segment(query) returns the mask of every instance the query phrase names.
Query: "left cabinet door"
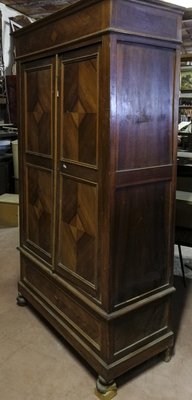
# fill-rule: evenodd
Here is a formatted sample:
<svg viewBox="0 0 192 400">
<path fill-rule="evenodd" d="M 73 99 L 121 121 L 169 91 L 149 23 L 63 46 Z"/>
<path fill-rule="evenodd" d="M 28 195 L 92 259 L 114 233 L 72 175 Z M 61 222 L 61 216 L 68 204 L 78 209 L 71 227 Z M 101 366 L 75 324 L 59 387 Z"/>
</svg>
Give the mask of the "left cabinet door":
<svg viewBox="0 0 192 400">
<path fill-rule="evenodd" d="M 51 268 L 53 264 L 54 232 L 54 203 L 56 186 L 54 176 L 56 128 L 55 116 L 56 112 L 56 91 L 55 87 L 56 66 L 56 62 L 55 58 L 48 58 L 25 63 L 21 65 L 21 101 L 20 105 L 21 109 L 21 141 L 20 145 L 21 155 L 21 193 L 21 246 L 25 248 L 37 256 L 41 257 L 46 262 L 47 266 Z"/>
</svg>

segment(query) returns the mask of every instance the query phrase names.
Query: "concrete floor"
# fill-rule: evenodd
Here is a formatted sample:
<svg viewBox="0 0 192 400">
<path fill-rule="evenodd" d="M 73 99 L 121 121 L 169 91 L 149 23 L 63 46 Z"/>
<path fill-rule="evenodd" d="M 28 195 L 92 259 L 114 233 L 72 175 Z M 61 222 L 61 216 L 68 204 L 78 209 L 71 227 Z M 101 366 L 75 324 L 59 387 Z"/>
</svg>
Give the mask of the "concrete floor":
<svg viewBox="0 0 192 400">
<path fill-rule="evenodd" d="M 0 359 L 0 399 L 7 400 L 96 400 L 94 393 L 96 375 L 74 351 L 29 307 L 21 308 L 16 305 L 17 283 L 19 276 L 19 257 L 16 247 L 18 243 L 18 228 L 0 229 Z M 162 357 L 158 356 L 124 375 L 117 380 L 118 390 L 117 400 L 178 400 L 183 399 L 192 400 L 192 290 L 192 280 L 187 280 L 187 287 L 183 288 L 182 277 L 175 277 L 175 284 L 177 291 L 174 297 L 173 312 L 174 318 L 173 323 L 176 336 L 175 354 L 169 363 L 162 362 Z"/>
</svg>

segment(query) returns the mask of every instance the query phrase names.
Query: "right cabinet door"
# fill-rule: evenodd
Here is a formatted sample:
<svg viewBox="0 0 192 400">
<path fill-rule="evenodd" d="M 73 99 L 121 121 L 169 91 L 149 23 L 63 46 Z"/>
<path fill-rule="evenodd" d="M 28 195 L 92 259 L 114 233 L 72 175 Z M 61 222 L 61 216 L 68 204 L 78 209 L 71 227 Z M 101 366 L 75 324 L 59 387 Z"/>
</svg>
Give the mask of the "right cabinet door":
<svg viewBox="0 0 192 400">
<path fill-rule="evenodd" d="M 99 49 L 97 45 L 88 49 L 80 50 L 68 53 L 60 58 L 59 121 L 60 135 L 58 149 L 58 192 L 59 206 L 57 211 L 58 221 L 58 236 L 56 254 L 56 269 L 57 273 L 86 293 L 94 297 L 98 297 L 98 194 L 98 113 L 99 79 L 98 65 Z"/>
</svg>

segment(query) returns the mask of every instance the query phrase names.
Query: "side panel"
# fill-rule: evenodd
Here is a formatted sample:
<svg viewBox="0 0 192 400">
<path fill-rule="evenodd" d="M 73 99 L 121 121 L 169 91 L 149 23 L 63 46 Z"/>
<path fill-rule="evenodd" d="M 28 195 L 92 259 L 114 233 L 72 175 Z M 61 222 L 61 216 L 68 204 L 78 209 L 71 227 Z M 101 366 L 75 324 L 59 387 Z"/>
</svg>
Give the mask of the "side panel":
<svg viewBox="0 0 192 400">
<path fill-rule="evenodd" d="M 115 167 L 114 178 L 114 188 L 111 239 L 111 308 L 116 316 L 109 324 L 110 345 L 113 350 L 110 356 L 110 362 L 118 365 L 116 370 L 123 371 L 122 359 L 128 365 L 134 366 L 138 357 L 143 360 L 155 354 L 157 347 L 161 347 L 161 351 L 173 345 L 173 334 L 170 324 L 170 307 L 171 295 L 174 290 L 172 286 L 173 260 L 173 210 L 175 182 L 176 125 L 177 111 L 174 105 L 175 98 L 178 87 L 177 74 L 177 52 L 175 48 L 165 47 L 163 42 L 157 43 L 148 39 L 144 40 L 137 38 L 133 44 L 133 37 L 118 35 L 116 39 L 116 74 L 114 86 L 116 86 L 116 134 L 114 163 Z"/>
<path fill-rule="evenodd" d="M 117 124 L 118 134 L 118 151 L 117 170 L 126 170 L 164 165 L 172 162 L 172 145 L 173 99 L 174 67 L 175 59 L 174 50 L 165 49 L 152 46 L 123 43 L 119 42 L 117 50 L 118 68 L 117 87 L 118 99 L 117 97 L 118 118 Z"/>
<path fill-rule="evenodd" d="M 173 122 L 174 116 L 173 107 L 175 80 L 174 74 L 176 61 L 175 50 L 146 44 L 124 42 L 119 40 L 117 44 L 117 141 L 116 176 L 113 240 L 112 248 L 113 256 L 113 267 L 114 307 L 120 307 L 139 298 L 145 298 L 169 285 L 172 274 L 172 245 L 171 238 L 173 222 L 172 217 L 172 199 L 173 131 Z"/>
<path fill-rule="evenodd" d="M 116 189 L 115 220 L 115 240 L 113 248 L 114 253 L 115 275 L 114 285 L 116 295 L 114 299 L 115 304 L 119 304 L 136 297 L 144 294 L 166 284 L 168 280 L 168 273 L 169 231 L 167 221 L 169 221 L 169 210 L 166 205 L 169 200 L 169 183 L 148 183 Z"/>
</svg>

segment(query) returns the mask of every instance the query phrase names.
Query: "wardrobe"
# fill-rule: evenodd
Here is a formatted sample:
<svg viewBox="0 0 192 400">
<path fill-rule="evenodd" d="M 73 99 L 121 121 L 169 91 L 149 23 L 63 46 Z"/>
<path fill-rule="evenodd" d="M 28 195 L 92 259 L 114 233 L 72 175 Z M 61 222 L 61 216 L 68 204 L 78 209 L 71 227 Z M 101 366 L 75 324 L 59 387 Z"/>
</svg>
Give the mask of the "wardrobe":
<svg viewBox="0 0 192 400">
<path fill-rule="evenodd" d="M 173 292 L 173 255 L 179 80 L 182 9 L 159 0 L 81 0 L 14 33 L 16 52 L 19 102 L 20 206 L 20 246 L 21 270 L 19 286 L 18 304 L 23 305 L 28 302 L 71 344 L 98 374 L 96 394 L 100 398 L 110 399 L 117 393 L 115 378 L 161 352 L 167 361 L 171 358 L 174 336 L 171 326 L 170 304 Z"/>
</svg>

